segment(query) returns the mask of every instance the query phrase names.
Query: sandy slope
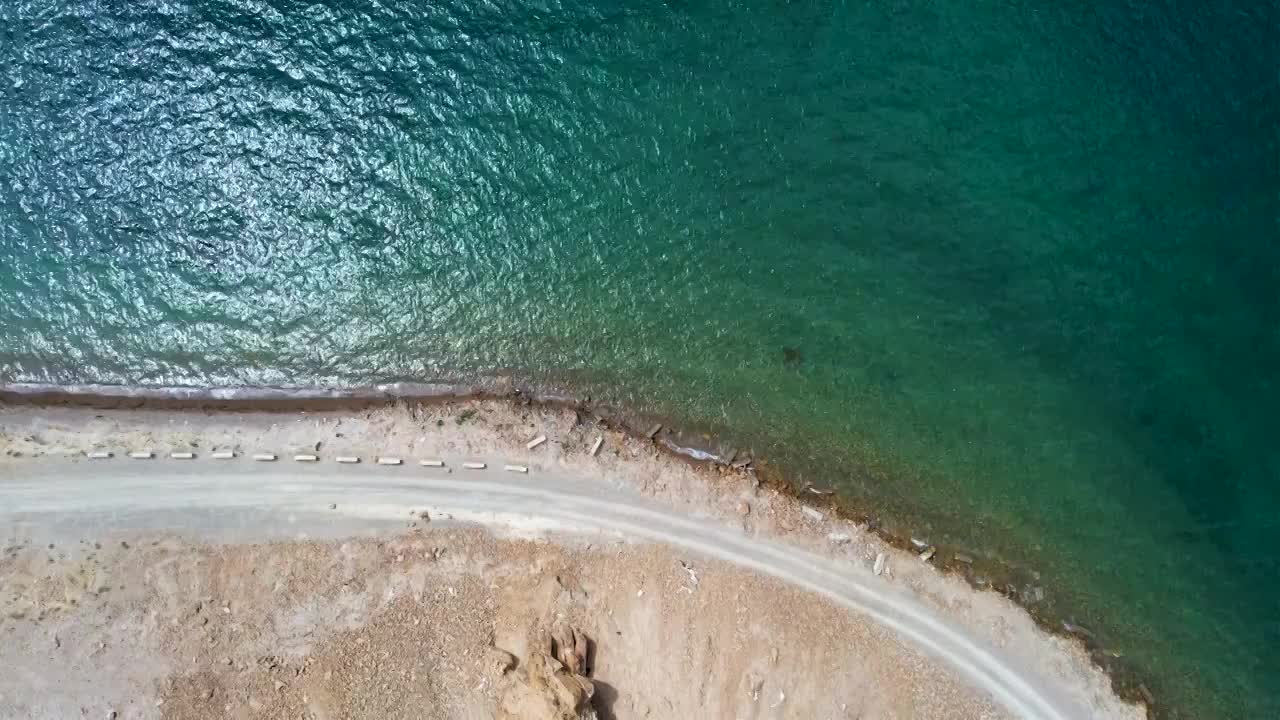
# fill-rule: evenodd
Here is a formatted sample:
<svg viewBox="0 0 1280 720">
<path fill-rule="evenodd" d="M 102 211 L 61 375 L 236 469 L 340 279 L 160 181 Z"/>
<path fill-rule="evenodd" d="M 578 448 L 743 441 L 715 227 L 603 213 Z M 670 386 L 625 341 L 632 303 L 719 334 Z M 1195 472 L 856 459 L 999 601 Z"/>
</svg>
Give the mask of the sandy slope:
<svg viewBox="0 0 1280 720">
<path fill-rule="evenodd" d="M 1141 710 L 1119 702 L 1076 647 L 1038 631 L 1024 612 L 994 594 L 976 592 L 906 554 L 890 550 L 859 529 L 802 512 L 795 501 L 756 489 L 747 476 L 715 478 L 652 452 L 640 442 L 609 435 L 607 452 L 593 458 L 585 450 L 598 432 L 561 413 L 481 405 L 439 408 L 426 414 L 392 410 L 357 417 L 206 416 L 188 413 L 97 413 L 15 410 L 3 417 L 5 448 L 18 454 L 0 470 L 0 529 L 27 541 L 5 567 L 11 585 L 20 567 L 31 567 L 33 548 L 64 547 L 107 533 L 153 534 L 183 530 L 173 554 L 242 552 L 248 546 L 284 568 L 298 545 L 246 545 L 303 534 L 312 541 L 403 532 L 411 512 L 428 511 L 435 529 L 443 519 L 556 538 L 556 544 L 539 544 L 529 557 L 574 558 L 573 582 L 609 585 L 614 593 L 587 593 L 602 602 L 570 608 L 613 664 L 607 666 L 616 717 L 683 717 L 713 709 L 712 717 L 1141 717 Z M 154 652 L 151 674 L 88 691 L 99 698 L 112 687 L 148 687 L 162 697 L 179 676 L 203 671 L 197 656 L 185 671 L 174 641 L 151 634 L 121 652 Z M 398 617 L 436 629 L 450 625 L 437 604 L 386 602 L 397 568 L 391 568 L 364 602 L 371 606 L 353 632 Z M 493 593 L 493 571 L 516 551 L 493 538 L 469 543 L 488 549 L 453 577 L 457 587 L 476 585 L 472 600 L 454 607 L 512 607 Z M 547 603 L 515 604 L 532 610 L 482 620 L 466 646 L 479 657 L 491 636 L 544 629 Z M 460 693 L 470 680 L 436 672 L 439 717 L 458 717 L 495 699 Z M 313 465 L 210 459 L 212 446 L 290 454 L 305 447 L 325 459 Z M 614 559 L 568 545 L 567 535 L 625 540 Z M 376 454 L 446 459 L 446 468 L 384 467 L 369 463 Z M 606 632 L 621 610 L 637 636 L 661 639 L 647 647 L 622 645 Z M 127 460 L 119 455 L 142 448 L 194 450 L 195 460 Z M 682 591 L 676 581 L 688 574 L 681 562 L 731 580 Z M 663 609 L 659 622 L 637 593 L 654 580 L 652 567 L 663 567 L 664 589 L 649 597 Z M 19 702 L 35 681 L 18 679 L 1 688 L 6 702 Z M 807 662 L 772 668 L 773 647 L 780 653 L 800 649 Z M 124 608 L 68 622 L 97 626 L 129 615 Z M 84 449 L 108 446 L 118 454 L 113 460 L 89 461 L 76 456 Z M 179 561 L 161 557 L 137 567 L 139 585 L 157 595 L 145 568 Z M 6 619 L 8 633 L 25 627 L 31 649 L 39 622 Z M 875 576 L 867 561 L 881 551 L 888 557 L 889 576 Z M 545 432 L 555 441 L 527 451 L 522 440 Z M 357 466 L 334 464 L 332 456 L 359 453 L 366 459 Z M 749 642 L 746 627 L 765 628 L 773 642 Z M 528 475 L 503 472 L 502 465 L 514 461 L 530 467 Z M 33 660 L 9 645 L 7 664 Z M 747 657 L 746 664 L 717 665 L 708 658 Z M 776 703 L 760 695 L 762 681 L 777 689 Z M 486 470 L 461 470 L 463 460 L 485 461 Z M 727 592 L 734 585 L 770 588 L 767 592 Z M 725 624 L 724 618 L 752 618 L 755 625 Z M 548 579 L 535 572 L 528 580 L 534 587 Z M 702 665 L 672 662 L 701 655 Z M 132 607 L 137 610 L 157 601 L 139 598 Z M 51 564 L 60 568 L 72 559 L 53 556 Z M 186 592 L 175 582 L 168 595 Z"/>
</svg>

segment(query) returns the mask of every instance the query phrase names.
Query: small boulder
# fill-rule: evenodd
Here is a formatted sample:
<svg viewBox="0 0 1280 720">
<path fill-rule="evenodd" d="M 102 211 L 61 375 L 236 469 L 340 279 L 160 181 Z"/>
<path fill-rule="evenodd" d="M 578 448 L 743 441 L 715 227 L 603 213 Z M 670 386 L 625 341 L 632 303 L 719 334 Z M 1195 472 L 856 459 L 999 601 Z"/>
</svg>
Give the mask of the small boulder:
<svg viewBox="0 0 1280 720">
<path fill-rule="evenodd" d="M 491 676 L 499 677 L 508 673 L 516 666 L 516 659 L 511 653 L 496 647 L 491 646 L 486 648 L 484 657 L 485 669 Z"/>
</svg>

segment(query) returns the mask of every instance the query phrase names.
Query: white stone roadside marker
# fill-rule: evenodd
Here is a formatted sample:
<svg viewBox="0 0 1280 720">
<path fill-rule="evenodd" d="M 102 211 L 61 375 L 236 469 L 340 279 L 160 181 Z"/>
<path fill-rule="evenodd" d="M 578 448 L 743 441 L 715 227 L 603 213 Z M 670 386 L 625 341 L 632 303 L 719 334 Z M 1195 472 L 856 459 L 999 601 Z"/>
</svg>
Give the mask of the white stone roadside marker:
<svg viewBox="0 0 1280 720">
<path fill-rule="evenodd" d="M 547 439 L 545 435 L 540 435 L 526 443 L 526 447 L 531 450 L 546 442 Z"/>
<path fill-rule="evenodd" d="M 87 457 L 90 459 L 109 459 L 113 456 L 111 452 L 107 451 L 92 451 L 87 453 Z"/>
<path fill-rule="evenodd" d="M 429 467 L 443 467 L 445 463 L 443 460 L 435 459 L 424 459 L 419 462 L 420 466 Z"/>
<path fill-rule="evenodd" d="M 512 465 L 508 464 L 510 465 L 505 465 L 504 470 L 508 472 L 527 474 L 529 470 L 528 466 L 516 465 Z"/>
<path fill-rule="evenodd" d="M 233 459 L 235 456 L 235 452 L 228 450 L 221 451 L 216 451 L 211 454 L 211 458 L 223 460 L 228 459 Z"/>
<path fill-rule="evenodd" d="M 171 459 L 180 460 L 190 460 L 195 458 L 195 454 L 191 452 L 171 452 L 169 456 Z"/>
<path fill-rule="evenodd" d="M 253 460 L 263 462 L 271 462 L 275 461 L 278 457 L 274 454 L 268 453 L 259 453 L 253 455 Z"/>
<path fill-rule="evenodd" d="M 153 457 L 153 453 L 150 451 L 138 451 L 134 452 L 130 452 L 129 457 L 133 459 L 150 459 Z"/>
<path fill-rule="evenodd" d="M 487 467 L 485 463 L 481 462 L 463 462 L 463 468 L 468 469 L 477 470 L 481 470 Z"/>
<path fill-rule="evenodd" d="M 402 464 L 402 460 L 400 458 L 388 457 L 380 457 L 376 460 L 378 465 L 393 466 L 397 466 Z"/>
</svg>

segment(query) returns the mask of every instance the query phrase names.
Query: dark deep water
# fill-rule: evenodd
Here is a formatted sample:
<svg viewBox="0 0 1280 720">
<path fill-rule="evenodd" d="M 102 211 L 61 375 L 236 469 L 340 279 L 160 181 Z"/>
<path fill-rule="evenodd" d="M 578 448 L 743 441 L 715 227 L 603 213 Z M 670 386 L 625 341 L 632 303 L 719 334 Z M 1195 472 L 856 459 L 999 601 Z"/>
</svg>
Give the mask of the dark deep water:
<svg viewBox="0 0 1280 720">
<path fill-rule="evenodd" d="M 1280 717 L 1280 440 L 1280 143 L 1280 16 L 1274 2 L 953 2 L 440 2 L 18 2 L 0 3 L 0 381 L 305 385 L 480 377 L 498 373 L 678 419 L 687 427 L 718 432 L 921 532 L 1042 573 L 1048 604 L 1088 626 L 1142 672 L 1179 717 Z"/>
</svg>

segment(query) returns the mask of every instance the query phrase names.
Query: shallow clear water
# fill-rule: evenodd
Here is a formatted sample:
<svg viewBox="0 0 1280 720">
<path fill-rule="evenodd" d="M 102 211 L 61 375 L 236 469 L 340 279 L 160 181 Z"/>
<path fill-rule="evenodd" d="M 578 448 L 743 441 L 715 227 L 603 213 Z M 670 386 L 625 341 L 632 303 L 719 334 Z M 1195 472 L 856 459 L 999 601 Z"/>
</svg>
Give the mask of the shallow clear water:
<svg viewBox="0 0 1280 720">
<path fill-rule="evenodd" d="M 1152 688 L 1187 717 L 1278 717 L 1280 618 L 1280 451 L 1272 428 L 1280 400 L 1280 275 L 1276 9 L 1266 4 L 1113 2 L 1081 9 L 1048 2 L 677 3 L 55 2 L 0 5 L 0 381 L 306 385 L 473 378 L 498 374 L 676 418 L 687 428 L 717 432 L 922 532 L 1041 572 L 1049 600 L 1150 676 Z"/>
</svg>

